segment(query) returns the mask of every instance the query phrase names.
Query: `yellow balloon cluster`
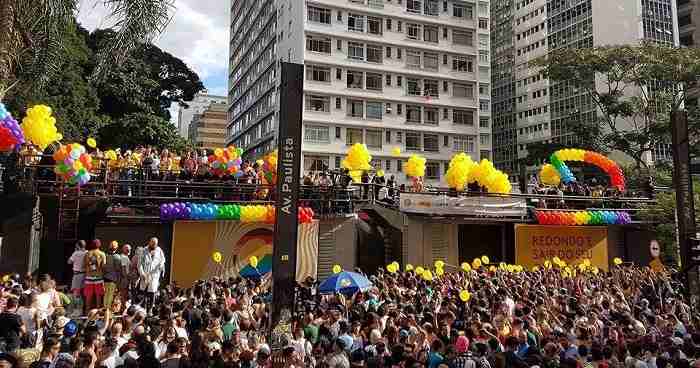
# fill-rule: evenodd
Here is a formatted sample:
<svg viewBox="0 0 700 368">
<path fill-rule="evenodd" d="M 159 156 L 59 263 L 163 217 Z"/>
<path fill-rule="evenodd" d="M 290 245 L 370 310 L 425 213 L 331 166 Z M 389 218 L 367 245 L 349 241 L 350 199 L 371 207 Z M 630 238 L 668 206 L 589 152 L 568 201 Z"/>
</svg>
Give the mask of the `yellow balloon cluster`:
<svg viewBox="0 0 700 368">
<path fill-rule="evenodd" d="M 424 272 L 422 274 L 423 279 L 427 281 L 433 281 L 433 276 L 431 271 L 429 270 L 424 270 Z"/>
<path fill-rule="evenodd" d="M 104 155 L 106 159 L 110 161 L 114 161 L 117 160 L 117 155 L 115 151 L 113 150 L 107 150 Z"/>
<path fill-rule="evenodd" d="M 461 265 L 461 269 L 466 272 L 470 272 L 472 269 L 471 265 L 467 262 L 463 262 Z"/>
<path fill-rule="evenodd" d="M 397 147 L 392 149 L 392 156 L 396 157 L 400 156 L 401 152 L 400 148 Z"/>
<path fill-rule="evenodd" d="M 494 167 L 493 163 L 486 159 L 484 159 L 468 173 L 468 183 L 476 182 L 480 185 L 487 188 L 488 192 L 493 193 L 510 193 L 512 188 L 507 175 Z"/>
<path fill-rule="evenodd" d="M 404 165 L 404 171 L 407 176 L 416 178 L 425 176 L 426 162 L 426 158 L 422 156 L 416 155 L 415 154 L 410 156 L 408 161 Z"/>
<path fill-rule="evenodd" d="M 338 273 L 342 272 L 342 267 L 339 265 L 337 264 L 333 266 L 332 270 L 333 274 L 340 274 Z"/>
<path fill-rule="evenodd" d="M 363 171 L 369 170 L 372 168 L 370 164 L 372 157 L 364 144 L 356 143 L 352 146 L 351 146 L 341 164 L 342 167 L 350 171 L 350 175 L 355 182 L 360 182 L 361 176 Z"/>
<path fill-rule="evenodd" d="M 423 267 L 422 266 L 418 266 L 417 268 L 416 266 L 415 273 L 418 275 L 422 275 L 425 271 Z"/>
<path fill-rule="evenodd" d="M 62 136 L 58 133 L 56 126 L 56 120 L 52 115 L 52 110 L 49 106 L 43 105 L 37 105 L 27 110 L 27 116 L 22 121 L 21 127 L 23 131 L 25 138 L 40 148 L 42 151 L 50 144 L 61 139 Z"/>
<path fill-rule="evenodd" d="M 458 191 L 463 191 L 468 183 L 469 175 L 471 171 L 477 164 L 472 161 L 471 157 L 464 153 L 459 153 L 451 159 L 448 170 L 446 174 L 446 180 L 449 187 L 457 190 Z"/>
<path fill-rule="evenodd" d="M 561 149 L 556 152 L 557 157 L 562 161 L 584 161 L 586 150 L 580 149 Z"/>
<path fill-rule="evenodd" d="M 268 218 L 272 217 L 274 218 L 275 209 L 271 206 L 255 205 L 248 206 L 240 206 L 240 221 L 244 223 L 253 223 L 266 222 Z"/>
<path fill-rule="evenodd" d="M 541 169 L 539 175 L 540 180 L 543 184 L 547 185 L 551 185 L 555 186 L 560 184 L 561 180 L 560 175 L 558 171 L 553 165 L 549 164 L 545 164 Z"/>
</svg>

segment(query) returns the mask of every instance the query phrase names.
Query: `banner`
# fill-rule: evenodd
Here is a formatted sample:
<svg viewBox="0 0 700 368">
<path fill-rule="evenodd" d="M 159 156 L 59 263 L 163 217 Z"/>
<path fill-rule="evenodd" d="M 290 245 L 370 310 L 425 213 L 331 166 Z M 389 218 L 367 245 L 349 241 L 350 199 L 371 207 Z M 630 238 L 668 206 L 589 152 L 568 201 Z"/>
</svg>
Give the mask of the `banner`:
<svg viewBox="0 0 700 368">
<path fill-rule="evenodd" d="M 252 255 L 259 259 L 257 270 L 262 276 L 269 276 L 272 263 L 273 245 L 273 225 L 262 223 L 244 223 L 236 221 L 176 221 L 173 226 L 173 235 L 171 257 L 171 280 L 182 287 L 189 287 L 197 281 L 216 277 L 223 278 L 236 277 L 249 266 L 249 260 Z M 298 225 L 298 238 L 296 250 L 302 257 L 297 258 L 296 267 L 297 281 L 302 282 L 308 277 L 316 278 L 318 259 L 318 239 L 319 223 L 317 220 L 310 223 Z M 212 256 L 213 252 L 219 252 L 223 255 L 220 263 L 214 262 Z"/>
<path fill-rule="evenodd" d="M 585 259 L 589 259 L 592 265 L 596 266 L 602 270 L 608 271 L 608 258 L 607 227 L 601 227 L 560 226 L 516 224 L 515 229 L 515 238 L 516 264 L 529 268 L 536 265 L 541 265 L 547 260 L 552 260 L 555 256 L 570 265 L 577 265 Z"/>
<path fill-rule="evenodd" d="M 524 199 L 505 197 L 484 197 L 480 196 L 468 197 L 452 197 L 445 195 L 415 194 L 410 193 L 401 193 L 400 198 L 400 209 L 402 212 L 422 214 L 451 215 L 486 216 L 493 217 L 522 217 L 527 216 L 527 212 L 526 203 Z"/>
</svg>

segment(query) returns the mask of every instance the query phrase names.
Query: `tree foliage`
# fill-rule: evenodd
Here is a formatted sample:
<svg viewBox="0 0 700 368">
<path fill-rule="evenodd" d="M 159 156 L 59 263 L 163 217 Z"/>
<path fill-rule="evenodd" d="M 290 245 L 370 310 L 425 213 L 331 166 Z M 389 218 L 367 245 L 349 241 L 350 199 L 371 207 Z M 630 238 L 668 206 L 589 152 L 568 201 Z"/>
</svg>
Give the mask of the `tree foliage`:
<svg viewBox="0 0 700 368">
<path fill-rule="evenodd" d="M 541 67 L 546 76 L 554 82 L 571 82 L 575 88 L 583 88 L 591 98 L 598 111 L 599 119 L 591 126 L 583 125 L 582 129 L 598 132 L 597 143 L 605 151 L 619 150 L 634 159 L 638 167 L 648 167 L 643 155 L 660 144 L 668 142 L 670 137 L 669 120 L 670 113 L 681 109 L 686 99 L 686 85 L 695 82 L 700 72 L 700 49 L 667 47 L 653 44 L 610 46 L 581 49 L 560 49 L 534 61 L 532 66 Z"/>
</svg>

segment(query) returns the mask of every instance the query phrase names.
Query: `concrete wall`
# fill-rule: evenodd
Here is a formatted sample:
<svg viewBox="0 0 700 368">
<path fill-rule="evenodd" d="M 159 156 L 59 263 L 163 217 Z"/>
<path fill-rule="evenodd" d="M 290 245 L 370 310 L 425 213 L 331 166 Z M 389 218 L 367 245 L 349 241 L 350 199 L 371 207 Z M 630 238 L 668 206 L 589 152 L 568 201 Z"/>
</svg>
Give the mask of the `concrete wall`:
<svg viewBox="0 0 700 368">
<path fill-rule="evenodd" d="M 357 250 L 356 231 L 355 224 L 356 220 L 353 216 L 352 218 L 344 218 L 321 220 L 319 226 L 318 269 L 318 279 L 322 280 L 332 274 L 332 268 L 336 263 L 346 270 L 352 270 L 357 264 Z"/>
<path fill-rule="evenodd" d="M 458 266 L 459 262 L 459 251 L 458 224 L 446 223 L 428 222 L 421 218 L 414 218 L 406 216 L 405 224 L 403 229 L 404 233 L 403 240 L 403 253 L 402 264 L 422 265 L 432 267 L 435 261 L 441 260 L 450 265 Z"/>
</svg>

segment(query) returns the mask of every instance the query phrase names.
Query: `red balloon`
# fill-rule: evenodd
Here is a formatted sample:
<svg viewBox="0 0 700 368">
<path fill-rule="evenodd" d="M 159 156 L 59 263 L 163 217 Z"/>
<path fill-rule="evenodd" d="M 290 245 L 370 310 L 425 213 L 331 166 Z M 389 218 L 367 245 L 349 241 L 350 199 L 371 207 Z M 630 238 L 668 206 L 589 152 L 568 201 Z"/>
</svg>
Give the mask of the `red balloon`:
<svg viewBox="0 0 700 368">
<path fill-rule="evenodd" d="M 18 142 L 10 130 L 4 127 L 0 127 L 0 151 L 4 152 L 11 151 L 15 147 Z"/>
</svg>

